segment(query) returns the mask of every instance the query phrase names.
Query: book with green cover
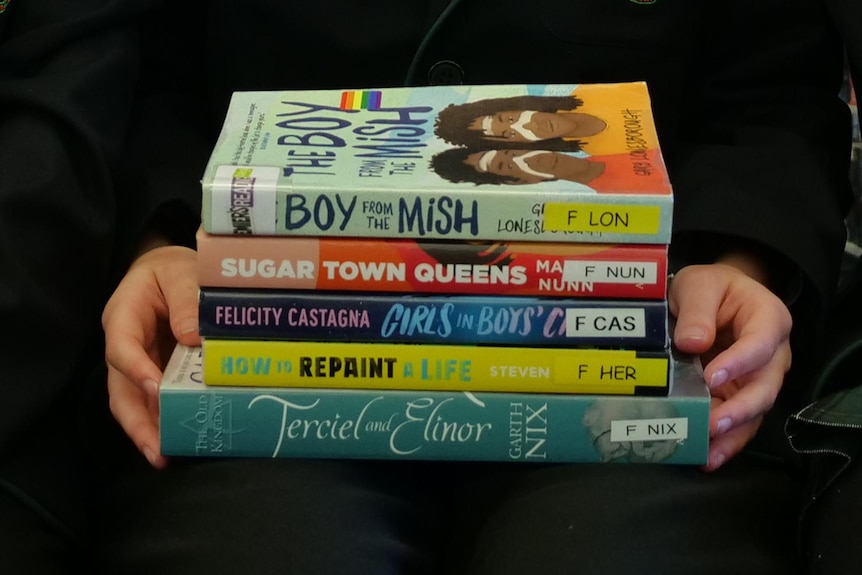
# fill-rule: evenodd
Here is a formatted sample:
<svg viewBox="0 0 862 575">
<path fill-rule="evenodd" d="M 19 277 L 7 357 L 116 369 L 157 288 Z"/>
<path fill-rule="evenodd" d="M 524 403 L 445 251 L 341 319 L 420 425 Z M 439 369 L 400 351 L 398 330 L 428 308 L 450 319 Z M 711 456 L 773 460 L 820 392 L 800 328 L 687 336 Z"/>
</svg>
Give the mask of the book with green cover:
<svg viewBox="0 0 862 575">
<path fill-rule="evenodd" d="M 363 90 L 256 91 L 234 92 L 222 129 L 202 179 L 202 228 L 211 234 L 276 235 L 667 244 L 670 240 L 673 196 L 657 138 L 645 82 L 609 84 L 441 86 Z"/>
</svg>

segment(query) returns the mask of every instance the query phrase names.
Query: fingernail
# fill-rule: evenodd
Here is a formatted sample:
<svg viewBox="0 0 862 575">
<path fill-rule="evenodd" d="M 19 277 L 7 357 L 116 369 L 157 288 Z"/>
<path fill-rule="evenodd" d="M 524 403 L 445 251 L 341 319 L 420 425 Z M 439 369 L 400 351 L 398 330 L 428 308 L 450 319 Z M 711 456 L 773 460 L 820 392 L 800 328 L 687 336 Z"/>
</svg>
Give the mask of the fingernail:
<svg viewBox="0 0 862 575">
<path fill-rule="evenodd" d="M 177 327 L 178 335 L 184 335 L 189 333 L 198 332 L 198 321 L 194 318 L 188 318 L 178 322 Z"/>
<path fill-rule="evenodd" d="M 143 454 L 148 461 L 151 465 L 155 466 L 156 456 L 154 452 L 150 448 L 145 446 L 142 450 Z"/>
<path fill-rule="evenodd" d="M 717 453 L 712 457 L 711 462 L 711 468 L 715 469 L 719 468 L 725 462 L 726 458 L 723 453 Z"/>
<path fill-rule="evenodd" d="M 726 417 L 721 419 L 717 423 L 717 430 L 716 434 L 721 434 L 728 430 L 731 426 L 732 422 L 731 418 Z"/>
<path fill-rule="evenodd" d="M 146 379 L 143 383 L 143 386 L 147 394 L 154 397 L 157 397 L 159 392 L 159 387 L 158 383 L 154 380 L 150 379 Z"/>
<path fill-rule="evenodd" d="M 727 381 L 728 377 L 728 372 L 724 369 L 718 369 L 713 375 L 710 380 L 709 385 L 710 388 L 714 388 L 719 386 L 723 384 Z"/>
<path fill-rule="evenodd" d="M 683 330 L 676 334 L 676 337 L 689 340 L 694 340 L 701 341 L 706 339 L 706 332 L 704 329 L 696 327 L 690 327 Z"/>
</svg>

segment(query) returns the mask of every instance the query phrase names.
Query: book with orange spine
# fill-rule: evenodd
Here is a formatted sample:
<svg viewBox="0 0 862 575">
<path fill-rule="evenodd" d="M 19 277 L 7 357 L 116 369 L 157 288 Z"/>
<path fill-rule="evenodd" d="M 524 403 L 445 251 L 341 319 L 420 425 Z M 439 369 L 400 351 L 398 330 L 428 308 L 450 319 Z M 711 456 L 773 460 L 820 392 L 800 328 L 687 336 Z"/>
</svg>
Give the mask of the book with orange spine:
<svg viewBox="0 0 862 575">
<path fill-rule="evenodd" d="M 587 244 L 544 242 L 479 242 L 376 238 L 241 236 L 213 235 L 200 229 L 197 234 L 198 279 L 202 287 L 427 293 L 510 295 L 626 299 L 663 299 L 666 293 L 668 247 L 662 244 Z"/>
</svg>

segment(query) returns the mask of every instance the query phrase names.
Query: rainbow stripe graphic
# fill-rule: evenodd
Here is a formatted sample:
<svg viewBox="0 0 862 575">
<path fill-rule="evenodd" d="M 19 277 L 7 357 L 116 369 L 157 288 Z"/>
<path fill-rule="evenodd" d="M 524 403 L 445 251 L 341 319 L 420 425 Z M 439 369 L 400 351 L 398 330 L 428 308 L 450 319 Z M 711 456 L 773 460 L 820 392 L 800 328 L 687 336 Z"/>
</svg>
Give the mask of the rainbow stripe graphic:
<svg viewBox="0 0 862 575">
<path fill-rule="evenodd" d="M 381 91 L 377 90 L 353 90 L 342 92 L 341 103 L 340 108 L 347 110 L 359 110 L 363 109 L 372 110 L 376 110 L 380 108 L 381 102 Z"/>
</svg>

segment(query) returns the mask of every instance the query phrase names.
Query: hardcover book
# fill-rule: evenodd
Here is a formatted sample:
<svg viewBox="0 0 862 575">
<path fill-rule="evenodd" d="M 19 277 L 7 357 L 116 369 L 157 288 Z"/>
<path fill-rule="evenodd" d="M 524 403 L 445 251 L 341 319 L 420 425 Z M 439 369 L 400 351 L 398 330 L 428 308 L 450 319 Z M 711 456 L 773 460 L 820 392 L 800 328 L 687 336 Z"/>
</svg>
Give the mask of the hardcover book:
<svg viewBox="0 0 862 575">
<path fill-rule="evenodd" d="M 673 194 L 657 139 L 648 91 L 645 82 L 610 84 L 441 86 L 399 87 L 367 90 L 251 91 L 234 93 L 220 134 L 202 179 L 204 230 L 217 234 L 430 238 L 472 240 L 562 241 L 616 243 L 669 243 L 671 230 Z"/>
<path fill-rule="evenodd" d="M 684 358 L 673 360 L 673 386 L 669 396 L 659 397 L 423 391 L 391 391 L 351 389 L 216 387 L 204 385 L 201 349 L 179 345 L 170 360 L 160 386 L 160 432 L 162 453 L 169 456 L 409 459 L 532 462 L 614 462 L 684 464 L 700 465 L 707 462 L 710 396 L 699 368 Z"/>
<path fill-rule="evenodd" d="M 621 244 L 439 240 L 370 238 L 243 236 L 239 242 L 235 236 L 210 234 L 200 229 L 197 234 L 198 276 L 200 286 L 209 287 L 431 293 L 554 296 L 624 299 L 665 299 L 668 247 L 663 244 Z"/>
<path fill-rule="evenodd" d="M 667 395 L 670 385 L 670 349 L 644 351 L 579 347 L 547 348 L 519 346 L 463 345 L 222 339 L 204 338 L 202 343 L 204 377 L 207 385 L 314 387 L 468 391 L 491 391 L 647 395 Z"/>
<path fill-rule="evenodd" d="M 559 346 L 598 346 L 637 349 L 661 349 L 669 345 L 667 300 L 609 300 L 504 296 L 479 296 L 415 295 L 356 292 L 329 292 L 286 290 L 246 290 L 202 287 L 199 293 L 199 334 L 205 338 L 342 341 L 369 342 Z"/>
</svg>

